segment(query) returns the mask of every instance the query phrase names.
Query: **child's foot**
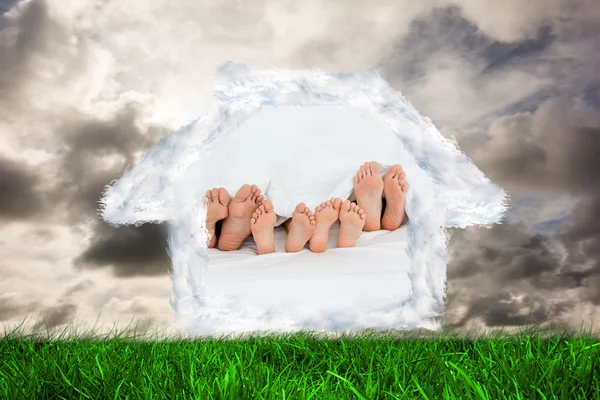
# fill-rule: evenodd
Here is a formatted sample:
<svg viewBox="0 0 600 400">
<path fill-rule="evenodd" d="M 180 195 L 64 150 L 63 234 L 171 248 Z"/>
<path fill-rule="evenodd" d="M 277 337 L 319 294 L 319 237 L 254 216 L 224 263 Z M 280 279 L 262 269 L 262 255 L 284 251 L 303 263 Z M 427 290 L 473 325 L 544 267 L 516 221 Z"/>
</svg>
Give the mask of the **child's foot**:
<svg viewBox="0 0 600 400">
<path fill-rule="evenodd" d="M 337 248 L 355 247 L 357 241 L 360 237 L 367 217 L 364 211 L 357 205 L 345 199 L 341 206 L 339 217 L 341 224 L 337 242 Z"/>
<path fill-rule="evenodd" d="M 218 243 L 219 250 L 226 251 L 238 250 L 241 246 L 243 242 L 251 233 L 251 219 L 253 214 L 264 199 L 259 188 L 255 185 L 251 186 L 247 184 L 241 187 L 229 204 L 228 211 L 228 216 L 224 219 L 221 234 Z"/>
<path fill-rule="evenodd" d="M 272 203 L 268 200 L 265 200 L 256 210 L 253 214 L 251 220 L 251 231 L 257 246 L 257 251 L 259 255 L 271 253 L 275 252 L 274 230 L 274 226 L 276 222 L 276 215 L 274 212 Z"/>
<path fill-rule="evenodd" d="M 386 200 L 386 208 L 383 216 L 381 220 L 381 225 L 382 229 L 393 231 L 401 226 L 406 217 L 405 206 L 405 200 L 408 189 L 408 186 L 405 182 L 405 173 L 400 165 L 393 165 L 383 179 L 384 183 L 384 192 Z"/>
<path fill-rule="evenodd" d="M 379 165 L 376 161 L 368 162 L 361 166 L 353 180 L 355 193 L 358 205 L 362 209 L 366 215 L 366 219 L 363 230 L 369 232 L 381 229 L 382 196 L 384 187 L 384 183 L 381 174 Z"/>
<path fill-rule="evenodd" d="M 314 232 L 309 241 L 309 247 L 312 252 L 319 253 L 323 252 L 326 250 L 328 243 L 330 228 L 338 219 L 342 202 L 342 198 L 333 198 L 320 204 L 315 210 L 315 214 L 316 226 Z"/>
<path fill-rule="evenodd" d="M 286 252 L 298 252 L 302 250 L 314 232 L 316 223 L 315 217 L 310 209 L 306 207 L 305 203 L 299 203 L 296 207 L 288 227 L 288 233 L 285 248 Z"/>
<path fill-rule="evenodd" d="M 228 206 L 231 199 L 228 192 L 223 188 L 213 188 L 207 191 L 204 200 L 206 203 L 206 229 L 208 232 L 208 237 L 206 241 L 206 246 L 211 250 L 217 243 L 217 237 L 215 233 L 217 222 L 226 218 L 229 214 Z"/>
</svg>

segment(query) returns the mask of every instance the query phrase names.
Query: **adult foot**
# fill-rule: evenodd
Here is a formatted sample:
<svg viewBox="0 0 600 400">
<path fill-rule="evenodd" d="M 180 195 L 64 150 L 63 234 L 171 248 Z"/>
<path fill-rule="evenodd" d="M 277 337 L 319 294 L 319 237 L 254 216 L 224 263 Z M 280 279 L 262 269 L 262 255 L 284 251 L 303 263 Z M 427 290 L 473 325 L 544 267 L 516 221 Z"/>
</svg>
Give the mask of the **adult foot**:
<svg viewBox="0 0 600 400">
<path fill-rule="evenodd" d="M 276 222 L 276 215 L 274 212 L 272 203 L 268 200 L 265 200 L 254 212 L 251 219 L 251 229 L 252 235 L 257 246 L 257 251 L 259 255 L 271 253 L 275 252 L 274 231 L 274 226 Z"/>
<path fill-rule="evenodd" d="M 230 200 L 230 196 L 225 188 L 214 188 L 206 192 L 205 200 L 207 208 L 206 225 L 208 236 L 206 244 L 208 248 L 213 248 L 216 244 L 217 240 L 215 232 L 216 228 L 216 223 L 221 220 L 226 218 L 228 215 L 228 207 Z"/>
<path fill-rule="evenodd" d="M 314 232 L 316 223 L 315 217 L 310 209 L 303 203 L 299 203 L 296 207 L 288 227 L 288 233 L 285 246 L 286 252 L 298 252 L 302 250 Z"/>
<path fill-rule="evenodd" d="M 238 250 L 241 246 L 243 242 L 251 233 L 251 219 L 253 214 L 264 199 L 259 188 L 255 185 L 250 185 L 246 184 L 239 189 L 229 204 L 228 211 L 228 216 L 224 219 L 218 245 L 219 250 L 226 251 Z"/>
<path fill-rule="evenodd" d="M 365 213 L 358 205 L 347 200 L 345 200 L 341 206 L 339 217 L 341 223 L 337 243 L 337 247 L 340 248 L 354 247 L 357 241 L 360 237 L 367 218 L 368 218 Z"/>
<path fill-rule="evenodd" d="M 319 253 L 323 252 L 326 250 L 328 242 L 330 229 L 333 224 L 338 220 L 341 206 L 342 204 L 342 199 L 338 197 L 336 198 L 332 197 L 331 199 L 320 204 L 315 210 L 315 214 L 316 226 L 314 232 L 309 241 L 309 248 L 312 252 Z"/>
<path fill-rule="evenodd" d="M 380 167 L 377 162 L 372 161 L 362 165 L 353 179 L 355 193 L 358 205 L 362 209 L 366 215 L 366 220 L 364 226 L 364 231 L 369 232 L 379 230 L 381 227 L 382 197 L 384 187 L 384 183 L 381 176 Z"/>
<path fill-rule="evenodd" d="M 381 221 L 381 225 L 382 229 L 393 231 L 401 226 L 406 217 L 405 206 L 405 200 L 408 189 L 408 186 L 405 182 L 405 173 L 400 165 L 393 165 L 383 179 L 384 183 L 384 193 L 386 200 L 386 208 Z"/>
</svg>

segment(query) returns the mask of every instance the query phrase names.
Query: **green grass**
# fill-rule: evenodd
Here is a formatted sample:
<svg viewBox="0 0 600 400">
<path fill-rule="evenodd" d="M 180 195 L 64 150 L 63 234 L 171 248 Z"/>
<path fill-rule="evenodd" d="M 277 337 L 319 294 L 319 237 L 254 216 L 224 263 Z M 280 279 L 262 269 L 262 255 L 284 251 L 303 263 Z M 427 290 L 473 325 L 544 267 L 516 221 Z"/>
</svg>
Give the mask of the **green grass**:
<svg viewBox="0 0 600 400">
<path fill-rule="evenodd" d="M 5 399 L 256 399 L 567 399 L 600 399 L 600 341 L 591 334 L 569 335 L 528 330 L 511 336 L 502 333 L 474 339 L 455 333 L 447 333 L 427 338 L 366 332 L 333 338 L 307 332 L 285 335 L 265 335 L 242 338 L 217 338 L 196 340 L 172 339 L 151 340 L 142 336 L 116 334 L 108 336 L 80 335 L 75 338 L 28 336 L 15 330 L 0 339 L 0 398 Z"/>
</svg>

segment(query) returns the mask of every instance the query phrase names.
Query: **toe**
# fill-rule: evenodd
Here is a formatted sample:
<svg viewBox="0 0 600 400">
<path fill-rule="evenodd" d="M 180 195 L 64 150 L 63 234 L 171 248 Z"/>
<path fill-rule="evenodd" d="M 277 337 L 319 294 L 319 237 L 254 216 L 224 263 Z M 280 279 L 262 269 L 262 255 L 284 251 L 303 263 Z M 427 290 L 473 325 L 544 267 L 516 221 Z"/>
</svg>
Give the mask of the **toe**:
<svg viewBox="0 0 600 400">
<path fill-rule="evenodd" d="M 341 205 L 341 211 L 346 212 L 350 211 L 352 203 L 348 200 L 344 200 Z"/>
<path fill-rule="evenodd" d="M 251 199 L 256 200 L 256 198 L 260 196 L 261 195 L 261 191 L 260 190 L 257 186 L 253 184 L 251 187 Z"/>
<path fill-rule="evenodd" d="M 306 210 L 306 204 L 302 202 L 300 203 L 298 203 L 295 209 L 295 212 L 302 213 Z"/>
<path fill-rule="evenodd" d="M 408 189 L 408 185 L 406 184 L 402 185 L 402 188 L 401 188 L 404 193 L 407 193 Z"/>
<path fill-rule="evenodd" d="M 265 200 L 259 208 L 261 208 L 266 212 L 273 212 L 274 210 L 272 202 L 269 200 Z"/>
<path fill-rule="evenodd" d="M 221 188 L 218 189 L 218 196 L 219 202 L 223 205 L 228 205 L 231 199 L 230 200 L 230 196 L 226 189 L 221 187 Z"/>
<path fill-rule="evenodd" d="M 378 163 L 374 161 L 373 161 L 369 163 L 369 167 L 373 176 L 380 176 L 381 174 L 381 172 L 380 167 Z"/>
<path fill-rule="evenodd" d="M 251 196 L 251 187 L 249 184 L 245 184 L 237 191 L 234 197 L 235 200 L 240 201 L 244 201 L 247 199 Z"/>
<path fill-rule="evenodd" d="M 386 176 L 392 179 L 395 179 L 401 170 L 401 168 L 399 164 L 398 164 L 391 166 Z"/>
<path fill-rule="evenodd" d="M 365 177 L 367 175 L 366 172 L 364 165 L 361 165 L 360 168 L 360 174 L 359 178 L 361 179 Z"/>
<path fill-rule="evenodd" d="M 255 203 L 259 205 L 263 203 L 265 199 L 266 198 L 262 195 L 260 195 L 256 197 L 255 202 Z"/>
<path fill-rule="evenodd" d="M 218 188 L 214 188 L 210 190 L 211 196 L 213 198 L 218 197 L 219 193 L 219 189 Z"/>
<path fill-rule="evenodd" d="M 332 203 L 333 208 L 338 211 L 341 209 L 342 203 L 342 199 L 338 197 L 337 199 L 336 197 Z"/>
</svg>

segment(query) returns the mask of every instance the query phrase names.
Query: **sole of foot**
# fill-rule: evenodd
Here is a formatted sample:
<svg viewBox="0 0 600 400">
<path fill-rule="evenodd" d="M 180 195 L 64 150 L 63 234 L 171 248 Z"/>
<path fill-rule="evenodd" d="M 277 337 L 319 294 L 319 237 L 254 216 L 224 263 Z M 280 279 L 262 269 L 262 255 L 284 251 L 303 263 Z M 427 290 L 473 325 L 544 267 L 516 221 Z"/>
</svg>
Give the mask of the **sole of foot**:
<svg viewBox="0 0 600 400">
<path fill-rule="evenodd" d="M 239 189 L 229 204 L 228 211 L 228 216 L 223 221 L 221 233 L 218 243 L 218 249 L 224 251 L 231 251 L 238 250 L 246 238 L 250 236 L 251 232 L 251 219 L 253 214 L 264 199 L 259 188 L 255 185 L 246 184 Z"/>
<path fill-rule="evenodd" d="M 367 232 L 381 230 L 382 197 L 384 186 L 379 164 L 373 161 L 363 164 L 353 178 L 354 190 L 358 206 L 363 210 L 366 215 L 366 219 L 363 230 Z"/>
<path fill-rule="evenodd" d="M 215 233 L 217 222 L 226 218 L 229 214 L 228 207 L 231 199 L 229 194 L 226 189 L 222 188 L 214 188 L 206 192 L 205 203 L 207 207 L 206 226 L 208 232 L 207 247 L 212 248 L 216 245 L 217 239 Z"/>
<path fill-rule="evenodd" d="M 365 223 L 367 217 L 365 213 L 358 205 L 347 200 L 342 203 L 339 218 L 341 223 L 337 243 L 337 248 L 346 248 L 355 246 L 362 233 Z"/>
<path fill-rule="evenodd" d="M 383 179 L 384 183 L 384 193 L 386 200 L 386 208 L 381 221 L 381 225 L 382 229 L 393 231 L 399 228 L 406 218 L 405 203 L 406 196 L 409 188 L 405 181 L 405 173 L 400 165 L 393 165 Z"/>
<path fill-rule="evenodd" d="M 277 218 L 274 212 L 272 203 L 268 200 L 264 200 L 262 204 L 255 210 L 250 221 L 251 223 L 251 229 L 252 235 L 257 246 L 257 252 L 259 255 L 272 253 L 275 252 L 274 227 Z"/>
<path fill-rule="evenodd" d="M 286 252 L 298 252 L 304 249 L 305 246 L 311 237 L 315 229 L 316 222 L 315 217 L 310 209 L 303 203 L 299 203 L 293 212 L 291 221 L 288 226 L 288 233 L 285 246 Z"/>
<path fill-rule="evenodd" d="M 321 203 L 315 210 L 315 218 L 316 224 L 314 232 L 309 241 L 309 248 L 312 252 L 319 253 L 324 252 L 326 249 L 328 244 L 330 228 L 339 218 L 340 211 L 342 204 L 342 199 L 338 197 L 333 197 L 329 200 Z"/>
</svg>

